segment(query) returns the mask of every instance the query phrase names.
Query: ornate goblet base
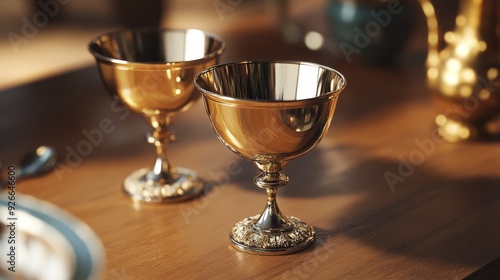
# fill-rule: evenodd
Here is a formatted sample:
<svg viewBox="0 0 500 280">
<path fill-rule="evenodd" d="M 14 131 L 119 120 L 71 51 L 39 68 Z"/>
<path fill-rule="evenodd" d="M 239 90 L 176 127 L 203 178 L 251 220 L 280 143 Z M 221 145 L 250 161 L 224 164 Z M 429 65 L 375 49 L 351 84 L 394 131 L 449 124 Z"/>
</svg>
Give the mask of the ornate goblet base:
<svg viewBox="0 0 500 280">
<path fill-rule="evenodd" d="M 147 168 L 140 169 L 127 176 L 122 187 L 126 193 L 131 196 L 132 200 L 140 202 L 144 202 L 173 203 L 188 200 L 193 198 L 202 192 L 204 188 L 204 183 L 197 175 L 197 173 L 191 170 L 177 167 L 175 170 L 174 177 L 167 179 L 163 179 L 156 180 L 148 179 L 148 175 L 152 172 Z"/>
<path fill-rule="evenodd" d="M 266 255 L 278 255 L 294 253 L 308 248 L 314 241 L 315 232 L 312 227 L 292 216 L 287 218 L 289 223 L 284 227 L 277 229 L 265 229 L 255 225 L 262 215 L 255 215 L 238 222 L 233 228 L 230 236 L 230 240 L 233 247 L 239 250 L 250 253 Z"/>
</svg>

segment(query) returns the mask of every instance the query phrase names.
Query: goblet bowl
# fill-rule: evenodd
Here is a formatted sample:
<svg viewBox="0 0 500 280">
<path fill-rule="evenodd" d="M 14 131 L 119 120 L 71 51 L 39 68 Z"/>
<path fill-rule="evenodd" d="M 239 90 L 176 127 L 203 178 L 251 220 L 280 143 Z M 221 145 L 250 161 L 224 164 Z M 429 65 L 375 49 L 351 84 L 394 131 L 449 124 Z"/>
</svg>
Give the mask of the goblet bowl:
<svg viewBox="0 0 500 280">
<path fill-rule="evenodd" d="M 238 155 L 254 162 L 261 172 L 253 181 L 257 186 L 267 190 L 267 206 L 262 214 L 248 218 L 236 224 L 231 233 L 231 242 L 236 248 L 246 252 L 262 254 L 281 254 L 299 251 L 309 246 L 314 241 L 314 232 L 313 228 L 294 217 L 286 217 L 280 211 L 276 203 L 276 190 L 288 182 L 288 177 L 281 172 L 289 161 L 306 153 L 315 147 L 328 130 L 332 119 L 339 95 L 346 85 L 346 80 L 340 73 L 330 68 L 316 64 L 302 62 L 280 61 L 251 61 L 222 64 L 211 67 L 196 75 L 195 84 L 202 94 L 209 120 L 221 142 Z"/>
<path fill-rule="evenodd" d="M 135 201 L 156 202 L 177 202 L 192 198 L 203 190 L 203 183 L 194 171 L 184 168 L 171 166 L 167 159 L 166 150 L 167 143 L 175 138 L 167 131 L 175 115 L 179 112 L 187 110 L 200 97 L 193 84 L 194 76 L 204 69 L 216 63 L 225 46 L 224 42 L 215 35 L 196 29 L 175 30 L 153 28 L 118 31 L 102 35 L 91 41 L 89 48 L 96 60 L 102 79 L 110 94 L 117 98 L 133 111 L 144 116 L 155 131 L 146 140 L 156 146 L 157 156 L 154 167 L 137 170 L 124 180 L 124 189 Z"/>
</svg>

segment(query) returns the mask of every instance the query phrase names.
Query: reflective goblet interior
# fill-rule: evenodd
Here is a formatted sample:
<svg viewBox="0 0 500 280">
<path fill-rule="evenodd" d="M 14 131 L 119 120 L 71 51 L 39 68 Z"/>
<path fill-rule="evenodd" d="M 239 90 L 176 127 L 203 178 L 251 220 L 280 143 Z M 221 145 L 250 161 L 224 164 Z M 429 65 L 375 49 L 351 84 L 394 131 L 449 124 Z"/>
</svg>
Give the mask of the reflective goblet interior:
<svg viewBox="0 0 500 280">
<path fill-rule="evenodd" d="M 135 201 L 158 202 L 177 202 L 192 198 L 203 190 L 203 183 L 194 171 L 184 168 L 174 167 L 167 161 L 166 144 L 174 138 L 168 130 L 176 113 L 186 110 L 200 97 L 193 84 L 193 80 L 196 74 L 216 63 L 225 46 L 224 42 L 214 35 L 196 29 L 178 30 L 169 30 L 154 28 L 133 29 L 104 34 L 91 41 L 89 48 L 96 60 L 101 76 L 108 91 L 133 111 L 143 115 L 154 130 L 147 140 L 156 146 L 157 158 L 153 168 L 143 168 L 132 173 L 124 180 L 124 189 Z"/>
<path fill-rule="evenodd" d="M 300 251 L 311 245 L 314 239 L 314 229 L 296 218 L 283 215 L 276 204 L 277 189 L 288 183 L 288 177 L 281 172 L 289 161 L 306 153 L 316 146 L 329 128 L 340 93 L 346 85 L 346 80 L 340 73 L 330 68 L 315 64 L 301 62 L 257 61 L 255 62 L 242 62 L 217 65 L 207 69 L 195 77 L 195 84 L 204 97 L 205 107 L 210 121 L 221 142 L 237 154 L 254 162 L 261 172 L 253 181 L 257 186 L 266 189 L 267 197 L 267 204 L 262 214 L 247 218 L 239 222 L 233 227 L 230 240 L 234 247 L 245 252 L 261 254 L 282 254 Z"/>
</svg>

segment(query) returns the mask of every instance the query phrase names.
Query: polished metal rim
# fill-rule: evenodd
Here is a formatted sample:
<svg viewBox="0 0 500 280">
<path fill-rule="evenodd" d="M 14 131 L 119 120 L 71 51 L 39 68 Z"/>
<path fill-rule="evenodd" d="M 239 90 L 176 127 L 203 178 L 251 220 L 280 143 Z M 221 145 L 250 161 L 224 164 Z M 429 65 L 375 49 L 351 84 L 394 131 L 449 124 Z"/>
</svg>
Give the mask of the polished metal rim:
<svg viewBox="0 0 500 280">
<path fill-rule="evenodd" d="M 104 33 L 94 38 L 89 44 L 88 49 L 98 60 L 112 64 L 120 64 L 127 65 L 130 70 L 130 67 L 145 68 L 156 65 L 160 66 L 180 64 L 186 65 L 191 63 L 196 64 L 201 62 L 221 55 L 226 46 L 225 42 L 218 36 L 213 33 L 199 29 L 190 28 L 186 29 L 170 29 L 150 27 L 151 28 L 144 28 L 124 29 L 122 30 Z M 148 33 L 152 33 L 156 32 L 160 33 L 177 32 L 187 32 L 190 31 L 195 31 L 202 32 L 206 37 L 211 39 L 220 43 L 220 47 L 211 52 L 199 59 L 184 61 L 181 60 L 177 61 L 165 61 L 151 62 L 133 61 L 129 61 L 122 59 L 118 59 L 103 55 L 94 48 L 98 47 L 103 37 L 135 32 Z"/>
<path fill-rule="evenodd" d="M 264 108 L 268 107 L 279 108 L 279 107 L 286 108 L 303 107 L 304 103 L 311 104 L 323 103 L 327 99 L 335 99 L 343 90 L 347 84 L 345 77 L 338 71 L 330 67 L 316 63 L 293 60 L 248 60 L 250 61 L 230 62 L 214 65 L 204 70 L 197 74 L 194 80 L 195 85 L 205 97 L 222 104 L 233 107 Z M 253 100 L 226 96 L 204 89 L 199 82 L 201 76 L 213 71 L 218 68 L 231 66 L 244 65 L 249 65 L 251 64 L 257 65 L 262 64 L 300 65 L 305 65 L 317 67 L 321 69 L 335 73 L 342 80 L 342 84 L 340 87 L 333 91 L 326 92 L 316 97 L 298 100 L 282 100 L 278 101 L 268 100 Z"/>
</svg>

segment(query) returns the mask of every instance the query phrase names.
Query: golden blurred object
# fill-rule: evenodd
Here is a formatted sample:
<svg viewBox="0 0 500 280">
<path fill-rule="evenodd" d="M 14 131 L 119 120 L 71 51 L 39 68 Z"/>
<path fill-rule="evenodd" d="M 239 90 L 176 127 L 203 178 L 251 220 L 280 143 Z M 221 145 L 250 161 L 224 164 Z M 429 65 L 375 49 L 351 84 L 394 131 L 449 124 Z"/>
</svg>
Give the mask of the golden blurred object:
<svg viewBox="0 0 500 280">
<path fill-rule="evenodd" d="M 233 228 L 230 240 L 235 249 L 250 253 L 270 255 L 293 253 L 307 248 L 314 240 L 314 231 L 312 227 L 294 217 L 288 217 L 282 214 L 276 202 L 277 189 L 288 183 L 288 177 L 281 172 L 289 161 L 306 153 L 315 147 L 326 133 L 330 125 L 340 92 L 345 88 L 346 81 L 342 75 L 335 70 L 319 65 L 301 62 L 285 62 L 271 61 L 267 62 L 246 62 L 225 64 L 212 67 L 195 76 L 195 84 L 203 95 L 206 109 L 210 122 L 222 143 L 232 151 L 242 157 L 254 162 L 261 172 L 253 181 L 257 186 L 267 190 L 267 204 L 262 214 L 247 218 L 237 223 Z"/>
<path fill-rule="evenodd" d="M 194 171 L 184 168 L 175 168 L 167 161 L 166 150 L 167 143 L 174 140 L 174 136 L 167 131 L 176 113 L 187 110 L 201 97 L 194 87 L 193 80 L 197 73 L 216 63 L 225 46 L 224 42 L 214 35 L 196 29 L 176 30 L 167 30 L 152 28 L 120 31 L 102 35 L 94 39 L 89 46 L 91 53 L 95 56 L 100 73 L 108 91 L 135 112 L 144 115 L 154 131 L 147 141 L 156 146 L 157 158 L 154 167 L 139 169 L 127 177 L 124 182 L 124 189 L 135 201 L 152 202 L 177 202 L 192 198 L 203 190 L 203 183 Z"/>
<path fill-rule="evenodd" d="M 484 140 L 494 137 L 496 132 L 488 129 L 490 122 L 500 115 L 500 78 L 498 74 L 500 65 L 498 28 L 500 27 L 497 14 L 500 7 L 497 0 L 461 0 L 458 14 L 455 19 L 455 26 L 454 31 L 444 32 L 444 38 L 439 38 L 438 17 L 430 0 L 420 0 L 424 12 L 427 18 L 429 47 L 427 62 L 427 80 L 436 102 L 439 112 L 436 118 L 439 133 L 446 141 L 453 142 L 468 140 Z M 438 45 L 441 39 L 445 41 L 446 47 L 440 51 Z"/>
</svg>

